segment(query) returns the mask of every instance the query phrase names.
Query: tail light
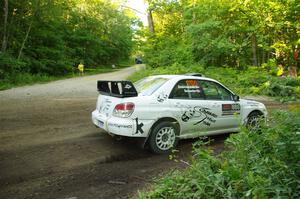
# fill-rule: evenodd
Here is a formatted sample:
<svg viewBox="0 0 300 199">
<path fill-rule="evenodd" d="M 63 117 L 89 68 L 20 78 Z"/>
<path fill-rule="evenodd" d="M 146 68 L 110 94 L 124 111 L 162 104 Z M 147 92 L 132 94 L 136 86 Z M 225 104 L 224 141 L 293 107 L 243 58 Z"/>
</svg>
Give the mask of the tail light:
<svg viewBox="0 0 300 199">
<path fill-rule="evenodd" d="M 126 103 L 117 104 L 114 109 L 113 114 L 113 115 L 117 117 L 121 117 L 125 118 L 131 116 L 131 115 L 133 112 L 135 107 L 134 103 L 128 102 Z"/>
</svg>

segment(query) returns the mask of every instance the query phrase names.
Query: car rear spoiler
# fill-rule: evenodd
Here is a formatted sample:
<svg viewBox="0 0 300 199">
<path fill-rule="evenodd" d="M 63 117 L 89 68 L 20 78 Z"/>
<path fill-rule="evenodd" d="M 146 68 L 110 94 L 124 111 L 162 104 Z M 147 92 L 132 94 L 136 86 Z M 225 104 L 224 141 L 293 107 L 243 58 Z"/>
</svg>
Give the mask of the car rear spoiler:
<svg viewBox="0 0 300 199">
<path fill-rule="evenodd" d="M 97 82 L 97 88 L 100 94 L 105 95 L 107 95 L 122 98 L 129 97 L 133 97 L 138 96 L 138 94 L 132 82 L 128 81 L 102 81 L 102 80 Z"/>
</svg>

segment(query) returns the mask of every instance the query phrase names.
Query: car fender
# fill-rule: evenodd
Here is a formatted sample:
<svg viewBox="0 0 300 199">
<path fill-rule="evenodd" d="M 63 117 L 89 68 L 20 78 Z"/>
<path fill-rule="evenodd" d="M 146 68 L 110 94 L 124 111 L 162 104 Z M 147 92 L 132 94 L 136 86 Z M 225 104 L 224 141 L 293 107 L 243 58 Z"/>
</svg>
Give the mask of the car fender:
<svg viewBox="0 0 300 199">
<path fill-rule="evenodd" d="M 265 116 L 263 117 L 267 118 L 267 110 L 264 104 L 256 101 L 241 99 L 240 101 L 242 109 L 242 120 L 243 124 L 246 124 L 248 119 L 249 114 L 256 111 L 260 112 Z"/>
</svg>

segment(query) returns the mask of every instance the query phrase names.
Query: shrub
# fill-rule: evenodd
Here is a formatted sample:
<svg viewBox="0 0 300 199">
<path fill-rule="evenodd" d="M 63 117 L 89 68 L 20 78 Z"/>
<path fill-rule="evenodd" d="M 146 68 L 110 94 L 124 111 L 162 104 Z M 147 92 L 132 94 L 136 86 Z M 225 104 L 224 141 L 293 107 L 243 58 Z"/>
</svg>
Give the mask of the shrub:
<svg viewBox="0 0 300 199">
<path fill-rule="evenodd" d="M 266 82 L 262 85 L 259 87 L 260 91 L 261 94 L 265 94 L 266 95 L 280 98 L 282 101 L 295 100 L 300 98 L 300 93 L 297 87 L 299 87 L 300 83 L 300 79 L 288 77 L 283 77 L 285 78 L 270 78 L 270 80 Z"/>
<path fill-rule="evenodd" d="M 300 91 L 298 87 L 300 87 L 300 78 L 289 78 L 291 77 L 281 78 L 272 76 L 267 70 L 260 67 L 249 67 L 244 70 L 240 70 L 232 68 L 226 67 L 205 67 L 201 65 L 195 64 L 183 64 L 175 63 L 171 65 L 163 67 L 151 68 L 151 67 L 145 70 L 135 74 L 128 79 L 135 81 L 146 76 L 152 75 L 165 74 L 183 74 L 192 72 L 196 72 L 201 73 L 208 77 L 215 79 L 219 81 L 225 85 L 233 91 L 240 95 L 266 95 L 278 98 L 283 101 L 295 100 L 300 97 Z"/>
<path fill-rule="evenodd" d="M 8 54 L 0 52 L 0 80 L 8 78 L 21 71 L 26 67 L 26 63 L 13 58 L 13 57 Z"/>
<path fill-rule="evenodd" d="M 300 106 L 298 108 L 298 112 L 285 112 L 283 111 L 274 113 L 270 119 L 269 126 L 263 126 L 260 133 L 250 132 L 245 129 L 241 132 L 237 134 L 233 134 L 225 141 L 225 151 L 217 156 L 213 156 L 213 151 L 206 147 L 206 143 L 199 141 L 194 146 L 194 155 L 189 168 L 183 171 L 175 170 L 162 179 L 158 180 L 153 190 L 147 193 L 140 193 L 139 198 L 300 198 L 300 158 L 299 154 L 300 150 Z"/>
</svg>

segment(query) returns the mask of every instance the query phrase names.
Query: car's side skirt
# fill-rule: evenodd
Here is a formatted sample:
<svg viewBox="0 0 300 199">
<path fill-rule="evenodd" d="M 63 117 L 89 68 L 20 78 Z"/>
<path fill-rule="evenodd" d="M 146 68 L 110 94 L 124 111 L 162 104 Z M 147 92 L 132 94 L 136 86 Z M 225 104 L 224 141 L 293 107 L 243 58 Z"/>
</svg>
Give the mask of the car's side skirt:
<svg viewBox="0 0 300 199">
<path fill-rule="evenodd" d="M 239 132 L 240 130 L 240 128 L 228 128 L 230 129 L 225 129 L 209 131 L 203 131 L 195 132 L 187 134 L 181 134 L 179 137 L 179 139 L 183 139 L 196 138 L 202 136 L 216 135 L 221 134 L 236 132 Z"/>
</svg>

